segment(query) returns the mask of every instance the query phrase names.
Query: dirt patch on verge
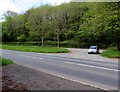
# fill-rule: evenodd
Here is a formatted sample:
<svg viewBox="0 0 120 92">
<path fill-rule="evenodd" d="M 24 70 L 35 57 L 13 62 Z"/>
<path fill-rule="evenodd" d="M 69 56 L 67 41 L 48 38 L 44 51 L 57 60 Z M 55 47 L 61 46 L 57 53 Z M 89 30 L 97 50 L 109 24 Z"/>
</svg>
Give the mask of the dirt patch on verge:
<svg viewBox="0 0 120 92">
<path fill-rule="evenodd" d="M 21 83 L 19 83 L 9 78 L 11 77 L 7 76 L 2 76 L 2 81 L 3 85 L 2 83 L 2 89 L 3 91 L 1 92 L 4 92 L 10 90 L 8 91 L 16 90 L 20 90 L 27 91 L 27 85 L 25 85 Z"/>
<path fill-rule="evenodd" d="M 3 90 L 24 90 L 22 91 L 31 90 L 101 90 L 99 89 L 78 83 L 68 80 L 61 78 L 48 74 L 38 71 L 28 68 L 15 64 L 11 64 L 13 65 L 9 65 L 2 67 L 2 79 L 3 79 L 2 81 L 3 85 L 2 83 Z M 103 92 L 102 90 L 101 92 Z"/>
</svg>

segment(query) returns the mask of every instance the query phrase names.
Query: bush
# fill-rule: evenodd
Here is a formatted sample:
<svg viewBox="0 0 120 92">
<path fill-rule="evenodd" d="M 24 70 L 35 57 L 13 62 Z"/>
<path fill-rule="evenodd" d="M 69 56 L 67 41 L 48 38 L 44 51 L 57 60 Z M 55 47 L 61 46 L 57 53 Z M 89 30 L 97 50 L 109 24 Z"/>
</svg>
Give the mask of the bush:
<svg viewBox="0 0 120 92">
<path fill-rule="evenodd" d="M 26 36 L 23 34 L 21 34 L 21 35 L 17 37 L 17 40 L 20 42 L 25 42 L 26 40 Z"/>
<path fill-rule="evenodd" d="M 60 41 L 60 47 L 64 47 L 73 48 L 88 48 L 92 45 L 96 45 L 100 47 L 100 49 L 107 48 L 108 46 L 102 43 L 97 43 L 95 44 L 83 42 L 74 41 L 68 40 L 66 41 Z M 41 46 L 41 42 L 34 41 L 34 42 L 29 41 L 27 42 L 6 42 L 2 43 L 4 44 L 8 45 L 6 44 L 11 45 L 20 45 L 33 46 L 31 45 L 35 46 L 33 45 L 37 46 Z M 57 41 L 44 41 L 44 46 L 48 46 L 57 47 Z"/>
<path fill-rule="evenodd" d="M 106 57 L 115 58 L 120 58 L 120 51 L 117 50 L 117 47 L 111 47 L 107 48 L 107 50 L 103 52 L 102 53 L 101 55 Z"/>
</svg>

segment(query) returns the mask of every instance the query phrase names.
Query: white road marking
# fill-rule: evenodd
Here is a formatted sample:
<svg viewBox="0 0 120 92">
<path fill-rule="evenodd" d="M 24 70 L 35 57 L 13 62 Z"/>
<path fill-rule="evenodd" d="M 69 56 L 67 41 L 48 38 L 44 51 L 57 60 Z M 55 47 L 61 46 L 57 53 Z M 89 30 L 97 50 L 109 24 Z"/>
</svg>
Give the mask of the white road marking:
<svg viewBox="0 0 120 92">
<path fill-rule="evenodd" d="M 64 63 L 77 65 L 89 67 L 101 69 L 112 71 L 116 71 L 116 72 L 120 71 L 120 70 L 107 68 L 98 66 L 87 65 L 85 64 L 76 63 L 68 62 L 64 62 Z M 23 55 L 19 55 L 21 56 L 34 58 L 39 59 L 43 59 L 45 58 L 40 58 L 31 56 Z"/>
<path fill-rule="evenodd" d="M 107 68 L 103 67 L 95 66 L 83 64 L 77 63 L 68 62 L 64 62 L 64 63 L 77 65 L 89 67 L 102 69 L 107 70 L 114 71 L 118 71 L 116 72 L 120 71 L 120 70 Z"/>
<path fill-rule="evenodd" d="M 92 87 L 99 88 L 105 90 L 111 90 L 106 88 L 105 87 L 101 87 L 93 84 L 82 81 L 81 81 L 67 77 L 62 75 L 53 73 L 49 71 L 50 72 L 43 70 L 45 71 L 41 70 L 43 71 L 40 70 L 40 72 L 41 72 L 55 76 L 61 78 L 72 81 L 78 83 L 88 86 L 88 85 Z M 30 66 L 29 68 L 31 68 Z M 35 70 L 37 70 L 36 68 Z M 34 69 L 34 68 L 33 67 L 33 69 Z"/>
<path fill-rule="evenodd" d="M 43 72 L 54 76 L 68 80 L 78 83 L 88 86 L 88 85 L 92 87 L 99 88 L 105 90 L 109 90 L 109 89 L 102 87 L 101 87 L 87 83 L 73 79 L 62 76 L 54 74 L 55 73 L 45 72 L 45 71 Z"/>
<path fill-rule="evenodd" d="M 21 56 L 28 57 L 40 59 L 44 59 L 45 58 L 40 58 L 31 56 L 23 55 L 19 55 Z"/>
<path fill-rule="evenodd" d="M 103 89 L 104 90 L 109 90 L 109 89 L 102 87 L 97 86 L 93 84 L 94 85 L 87 83 L 83 82 L 70 78 L 64 76 L 58 75 L 54 74 L 56 73 L 52 73 L 45 71 L 41 71 L 52 75 L 59 77 L 69 80 L 79 83 L 86 85 L 89 85 L 94 87 Z M 94 66 L 88 65 L 75 63 L 69 62 L 63 62 L 69 64 L 79 65 L 83 66 L 92 67 L 97 68 L 95 67 L 97 66 Z M 43 58 L 33 57 L 31 56 L 23 55 L 19 55 L 21 56 L 34 58 L 41 59 L 45 59 Z M 118 71 L 120 70 L 106 68 L 102 67 L 97 67 L 101 69 L 113 70 Z M 3 52 L 5 53 L 10 54 L 12 53 L 7 52 Z M 23 66 L 25 66 L 24 64 Z M 31 68 L 30 66 L 29 68 Z"/>
<path fill-rule="evenodd" d="M 7 52 L 3 52 L 1 53 L 12 54 L 8 52 Z"/>
<path fill-rule="evenodd" d="M 72 81 L 78 83 L 88 86 L 89 86 L 102 89 L 105 90 L 111 90 L 107 88 L 106 88 L 102 86 L 103 87 L 99 86 L 89 83 L 82 81 L 77 80 L 72 78 L 67 77 L 63 75 L 58 74 L 48 71 L 41 69 L 43 70 L 36 69 L 30 66 L 24 64 L 18 63 L 21 65 L 25 67 L 26 67 L 37 70 L 38 71 L 48 74 L 61 78 Z"/>
<path fill-rule="evenodd" d="M 116 72 L 120 71 L 120 70 L 107 68 L 98 66 L 87 65 L 85 64 L 76 63 L 68 62 L 64 62 L 64 63 L 77 65 L 89 67 L 101 69 L 113 71 L 117 71 Z M 31 56 L 23 55 L 19 55 L 21 56 L 34 58 L 39 59 L 43 59 L 45 58 L 40 58 Z M 10 54 L 12 53 L 7 52 L 3 52 L 3 53 Z M 71 59 L 66 59 L 69 60 Z M 79 60 L 74 60 L 77 61 Z"/>
</svg>

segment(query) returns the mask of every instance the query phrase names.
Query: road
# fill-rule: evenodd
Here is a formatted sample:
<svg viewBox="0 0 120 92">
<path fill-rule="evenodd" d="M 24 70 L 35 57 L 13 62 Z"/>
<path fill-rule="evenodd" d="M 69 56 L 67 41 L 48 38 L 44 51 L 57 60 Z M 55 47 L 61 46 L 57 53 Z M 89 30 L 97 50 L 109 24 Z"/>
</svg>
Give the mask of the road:
<svg viewBox="0 0 120 92">
<path fill-rule="evenodd" d="M 99 88 L 107 90 L 118 90 L 118 83 L 119 79 L 118 77 L 118 73 L 120 70 L 118 70 L 118 62 L 110 62 L 104 61 L 86 60 L 78 58 L 73 58 L 60 56 L 52 54 L 48 54 L 25 52 L 16 51 L 6 50 L 2 50 L 2 56 L 4 57 L 12 60 L 18 64 L 24 66 L 37 70 L 47 73 L 73 81 L 87 85 L 93 86 Z"/>
</svg>

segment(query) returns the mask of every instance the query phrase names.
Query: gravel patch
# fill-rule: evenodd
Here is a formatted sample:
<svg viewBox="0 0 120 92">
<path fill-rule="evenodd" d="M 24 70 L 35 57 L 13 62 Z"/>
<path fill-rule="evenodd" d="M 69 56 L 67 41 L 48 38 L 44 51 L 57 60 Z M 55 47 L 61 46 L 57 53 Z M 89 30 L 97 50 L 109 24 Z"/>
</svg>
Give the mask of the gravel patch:
<svg viewBox="0 0 120 92">
<path fill-rule="evenodd" d="M 5 91 L 3 92 L 10 90 L 8 91 L 18 90 L 27 91 L 27 85 L 25 85 L 21 83 L 17 82 L 13 80 L 8 76 L 2 76 L 2 81 L 3 85 L 2 83 L 2 89 L 3 91 L 1 92 Z"/>
<path fill-rule="evenodd" d="M 2 76 L 3 80 L 2 81 L 3 85 L 2 83 L 3 90 L 9 89 L 16 90 L 25 90 L 23 91 L 28 90 L 101 90 L 87 85 L 85 85 L 78 83 L 68 80 L 58 77 L 42 72 L 38 71 L 28 68 L 15 64 L 10 64 L 12 65 L 9 65 L 2 67 Z M 101 92 L 103 92 L 102 90 Z"/>
</svg>

